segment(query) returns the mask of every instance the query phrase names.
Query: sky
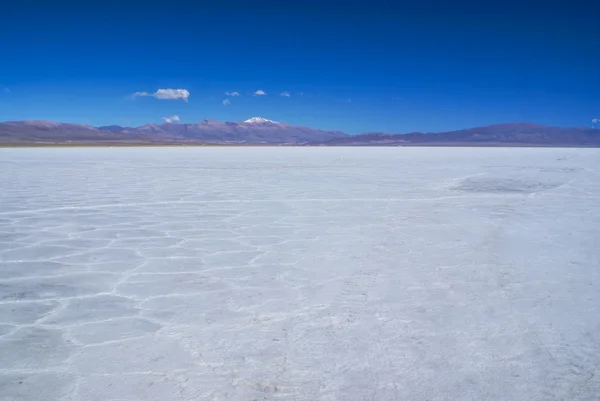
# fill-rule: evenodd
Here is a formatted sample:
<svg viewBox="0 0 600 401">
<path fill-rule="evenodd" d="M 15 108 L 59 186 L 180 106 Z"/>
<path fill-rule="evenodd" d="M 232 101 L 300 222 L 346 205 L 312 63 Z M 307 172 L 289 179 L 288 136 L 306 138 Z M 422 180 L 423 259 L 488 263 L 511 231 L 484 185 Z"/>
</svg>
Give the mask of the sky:
<svg viewBox="0 0 600 401">
<path fill-rule="evenodd" d="M 600 7 L 575 0 L 543 3 L 462 1 L 295 1 L 130 1 L 6 1 L 0 26 L 0 121 L 34 119 L 87 124 L 135 126 L 165 121 L 191 123 L 209 119 L 238 122 L 254 116 L 321 129 L 338 129 L 349 133 L 382 132 L 445 131 L 497 123 L 526 121 L 557 126 L 584 126 L 600 116 Z"/>
</svg>

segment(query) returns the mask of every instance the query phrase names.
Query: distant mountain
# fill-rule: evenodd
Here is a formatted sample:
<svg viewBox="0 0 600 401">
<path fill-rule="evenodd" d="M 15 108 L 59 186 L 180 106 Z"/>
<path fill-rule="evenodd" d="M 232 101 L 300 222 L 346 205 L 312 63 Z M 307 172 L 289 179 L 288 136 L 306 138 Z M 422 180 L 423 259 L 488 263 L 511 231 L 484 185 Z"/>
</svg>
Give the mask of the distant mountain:
<svg viewBox="0 0 600 401">
<path fill-rule="evenodd" d="M 254 117 L 243 122 L 221 122 L 213 120 L 207 120 L 194 124 L 149 124 L 138 127 L 124 127 L 116 125 L 93 127 L 85 125 L 44 121 L 13 121 L 0 123 L 0 143 L 11 145 L 76 143 L 87 144 L 95 143 L 102 144 L 212 144 L 297 144 L 322 143 L 332 139 L 346 136 L 344 132 L 319 130 L 277 122 L 261 117 Z"/>
<path fill-rule="evenodd" d="M 123 134 L 146 135 L 155 138 L 167 138 L 172 141 L 177 140 L 182 141 L 215 144 L 303 144 L 327 141 L 334 138 L 344 137 L 348 135 L 338 131 L 324 131 L 277 122 L 261 117 L 254 117 L 242 122 L 221 122 L 214 120 L 207 120 L 194 124 L 186 124 L 168 123 L 159 125 L 149 124 L 135 128 L 128 128 L 116 126 L 99 127 L 104 131 Z"/>
<path fill-rule="evenodd" d="M 564 128 L 528 123 L 507 123 L 447 132 L 435 133 L 413 133 L 403 134 L 371 133 L 332 139 L 326 142 L 325 145 L 332 146 L 479 146 L 568 146 L 595 147 L 600 146 L 600 130 L 589 128 Z"/>
<path fill-rule="evenodd" d="M 45 130 L 49 131 L 58 129 L 65 130 L 69 130 L 73 131 L 80 130 L 97 131 L 98 129 L 91 126 L 87 125 L 68 123 L 60 123 L 52 121 L 38 120 L 25 120 L 21 121 L 9 121 L 2 123 L 11 126 L 21 127 L 25 127 L 38 130 Z"/>
<path fill-rule="evenodd" d="M 372 133 L 357 135 L 348 135 L 339 131 L 329 131 L 319 130 L 277 122 L 261 117 L 254 117 L 242 122 L 223 122 L 208 120 L 192 124 L 149 124 L 138 127 L 125 127 L 114 125 L 95 127 L 86 125 L 45 121 L 12 121 L 0 123 L 0 144 L 16 146 L 63 144 L 99 145 L 190 144 L 232 144 L 334 146 L 565 146 L 600 147 L 600 130 L 588 128 L 563 128 L 527 123 L 499 124 L 449 132 L 433 133 L 410 133 L 406 134 Z"/>
<path fill-rule="evenodd" d="M 29 120 L 27 121 L 12 121 L 0 123 L 0 144 L 13 146 L 67 144 L 140 144 L 152 142 L 152 138 L 134 134 L 126 135 L 101 130 L 101 129 L 86 125 L 36 120 Z"/>
<path fill-rule="evenodd" d="M 119 126 L 120 125 L 108 125 L 110 126 L 105 126 L 97 127 L 99 130 L 104 131 L 115 133 L 129 132 L 132 128 Z"/>
</svg>

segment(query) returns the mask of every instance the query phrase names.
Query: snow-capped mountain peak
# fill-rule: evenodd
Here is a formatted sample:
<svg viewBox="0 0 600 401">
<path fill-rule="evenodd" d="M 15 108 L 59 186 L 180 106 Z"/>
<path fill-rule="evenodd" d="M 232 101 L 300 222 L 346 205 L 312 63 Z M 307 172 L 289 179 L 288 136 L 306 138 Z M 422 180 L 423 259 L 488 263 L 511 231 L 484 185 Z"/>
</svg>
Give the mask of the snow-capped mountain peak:
<svg viewBox="0 0 600 401">
<path fill-rule="evenodd" d="M 265 118 L 259 117 L 253 117 L 249 119 L 244 121 L 246 123 L 274 123 L 276 122 Z"/>
</svg>

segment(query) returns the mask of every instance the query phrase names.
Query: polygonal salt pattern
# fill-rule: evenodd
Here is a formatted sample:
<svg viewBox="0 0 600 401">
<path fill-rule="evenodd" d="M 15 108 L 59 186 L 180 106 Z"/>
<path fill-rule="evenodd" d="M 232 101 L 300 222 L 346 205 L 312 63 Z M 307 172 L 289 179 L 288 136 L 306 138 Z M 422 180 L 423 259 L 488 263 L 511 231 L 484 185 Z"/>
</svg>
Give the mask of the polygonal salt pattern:
<svg viewBox="0 0 600 401">
<path fill-rule="evenodd" d="M 138 148 L 0 149 L 0 401 L 341 400 L 596 400 L 600 391 L 600 265 L 598 241 L 600 234 L 600 151 L 590 149 L 338 148 Z"/>
</svg>

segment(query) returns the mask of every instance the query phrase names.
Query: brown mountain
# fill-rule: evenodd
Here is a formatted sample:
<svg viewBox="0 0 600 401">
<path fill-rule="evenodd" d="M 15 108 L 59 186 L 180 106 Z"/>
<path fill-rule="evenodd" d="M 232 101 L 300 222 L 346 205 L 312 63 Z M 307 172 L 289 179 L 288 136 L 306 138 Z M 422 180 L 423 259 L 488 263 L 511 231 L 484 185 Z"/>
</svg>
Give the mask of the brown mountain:
<svg viewBox="0 0 600 401">
<path fill-rule="evenodd" d="M 12 121 L 0 123 L 0 144 L 17 146 L 22 145 L 41 145 L 64 144 L 101 144 L 106 143 L 117 144 L 121 143 L 125 144 L 130 143 L 145 143 L 151 140 L 138 135 L 126 136 L 110 132 L 104 131 L 94 127 L 86 125 L 37 120 L 28 120 L 26 121 Z"/>
<path fill-rule="evenodd" d="M 223 122 L 208 120 L 195 124 L 149 124 L 138 127 L 105 126 L 96 128 L 84 125 L 43 121 L 15 121 L 0 123 L 0 143 L 11 145 L 44 144 L 61 144 L 65 143 L 86 144 L 96 143 L 101 144 L 137 143 L 142 144 L 295 144 L 322 143 L 334 138 L 347 136 L 347 134 L 337 131 L 326 131 L 291 125 L 256 117 L 243 122 Z"/>
<path fill-rule="evenodd" d="M 195 124 L 169 124 L 155 125 L 151 124 L 127 130 L 121 133 L 143 134 L 163 137 L 178 140 L 220 144 L 224 143 L 239 144 L 303 144 L 329 141 L 327 140 L 348 136 L 340 131 L 326 131 L 286 124 L 256 117 L 242 122 L 221 122 L 214 120 L 208 120 Z"/>
<path fill-rule="evenodd" d="M 325 143 L 330 146 L 563 146 L 600 147 L 600 130 L 589 128 L 564 128 L 528 123 L 507 123 L 447 132 L 435 133 L 413 133 L 403 134 L 371 133 L 332 139 Z"/>
<path fill-rule="evenodd" d="M 326 131 L 290 125 L 256 117 L 242 122 L 223 122 L 208 120 L 194 124 L 149 124 L 138 127 L 123 127 L 115 125 L 99 127 L 78 124 L 60 123 L 49 121 L 13 121 L 0 123 L 0 144 L 11 146 L 66 144 L 96 145 L 101 144 L 111 145 L 178 144 L 251 144 L 337 146 L 563 146 L 600 147 L 600 130 L 588 128 L 563 128 L 527 123 L 500 124 L 441 133 L 412 133 L 404 134 L 372 133 L 357 135 L 350 135 L 337 131 Z"/>
</svg>

